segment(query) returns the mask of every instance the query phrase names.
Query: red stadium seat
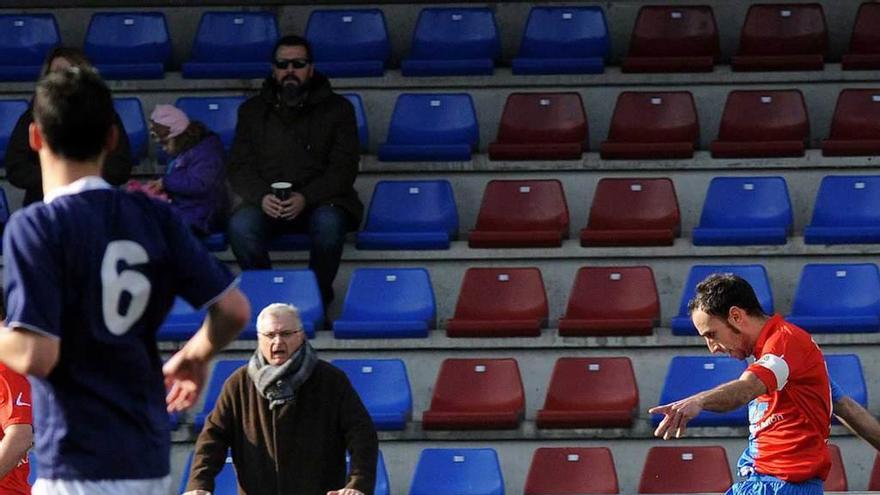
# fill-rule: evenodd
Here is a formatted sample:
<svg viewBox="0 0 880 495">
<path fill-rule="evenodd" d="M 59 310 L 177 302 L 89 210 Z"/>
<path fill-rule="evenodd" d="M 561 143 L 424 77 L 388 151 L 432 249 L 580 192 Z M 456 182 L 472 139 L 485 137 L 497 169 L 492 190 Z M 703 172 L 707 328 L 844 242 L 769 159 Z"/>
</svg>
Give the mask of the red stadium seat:
<svg viewBox="0 0 880 495">
<path fill-rule="evenodd" d="M 680 214 L 674 186 L 669 178 L 606 178 L 600 180 L 596 188 L 586 228 L 581 231 L 581 246 L 638 246 L 671 245 L 680 233 Z"/>
<path fill-rule="evenodd" d="M 870 476 L 868 487 L 868 491 L 880 491 L 880 453 L 878 453 L 875 460 Z"/>
<path fill-rule="evenodd" d="M 508 96 L 499 126 L 497 141 L 490 144 L 488 150 L 490 160 L 576 160 L 581 158 L 583 152 L 588 149 L 588 124 L 581 97 L 578 93 L 513 93 Z"/>
<path fill-rule="evenodd" d="M 810 131 L 806 106 L 802 93 L 798 90 L 786 90 L 764 91 L 754 91 L 732 91 L 728 95 L 721 121 L 718 139 L 711 143 L 710 148 L 713 158 L 768 157 L 803 157 Z"/>
<path fill-rule="evenodd" d="M 637 493 L 723 493 L 733 484 L 726 452 L 722 446 L 691 446 L 689 447 L 652 447 L 648 452 Z"/>
<path fill-rule="evenodd" d="M 564 336 L 599 336 L 650 335 L 660 317 L 660 308 L 658 294 L 652 270 L 649 266 L 637 266 L 633 267 L 581 267 L 577 273 L 565 313 L 559 320 L 559 335 Z"/>
<path fill-rule="evenodd" d="M 857 156 L 876 155 L 880 154 L 880 89 L 844 89 L 839 95 L 831 126 L 829 138 L 822 143 L 823 156 Z"/>
<path fill-rule="evenodd" d="M 539 336 L 548 318 L 548 304 L 541 272 L 536 268 L 469 268 L 465 273 L 455 311 L 454 317 L 447 322 L 447 336 L 452 337 L 490 337 Z"/>
<path fill-rule="evenodd" d="M 623 92 L 618 97 L 609 131 L 608 140 L 601 144 L 600 152 L 602 159 L 658 159 L 691 158 L 699 138 L 699 126 L 696 108 L 691 92 Z"/>
<path fill-rule="evenodd" d="M 872 2 L 866 2 L 861 5 L 856 16 L 849 47 L 849 52 L 842 56 L 842 69 L 847 70 L 875 70 L 880 69 L 880 28 L 880 3 Z"/>
<path fill-rule="evenodd" d="M 430 409 L 423 413 L 423 428 L 427 430 L 446 429 L 516 429 L 524 415 L 525 395 L 516 359 L 506 359 L 445 359 L 442 364 L 434 388 Z"/>
<path fill-rule="evenodd" d="M 615 494 L 619 492 L 617 476 L 611 451 L 605 447 L 581 448 L 574 447 L 548 448 L 536 448 L 528 473 L 523 495 L 559 495 L 582 494 Z"/>
<path fill-rule="evenodd" d="M 819 3 L 812 4 L 775 4 L 753 5 L 749 8 L 741 33 L 739 49 L 737 55 L 733 56 L 731 64 L 733 70 L 740 71 L 819 70 L 823 70 L 824 58 L 828 48 L 828 33 L 823 10 Z"/>
<path fill-rule="evenodd" d="M 569 214 L 562 183 L 557 180 L 492 180 L 486 185 L 475 228 L 470 233 L 468 241 L 471 248 L 531 247 L 560 247 L 563 239 L 568 237 Z"/>
<path fill-rule="evenodd" d="M 823 485 L 823 490 L 827 492 L 832 491 L 837 492 L 848 491 L 848 486 L 845 467 L 841 454 L 840 448 L 836 445 L 832 444 L 828 444 L 830 454 L 832 463 L 831 469 Z"/>
<path fill-rule="evenodd" d="M 630 359 L 626 357 L 608 357 L 604 358 L 561 358 L 556 361 L 545 400 L 544 408 L 538 411 L 537 424 L 538 428 L 591 428 L 614 427 L 628 428 L 632 426 L 634 412 L 638 406 L 638 390 L 634 373 Z"/>
<path fill-rule="evenodd" d="M 711 6 L 644 6 L 640 8 L 630 42 L 629 53 L 622 61 L 622 72 L 711 72 L 720 54 L 718 30 Z"/>
</svg>

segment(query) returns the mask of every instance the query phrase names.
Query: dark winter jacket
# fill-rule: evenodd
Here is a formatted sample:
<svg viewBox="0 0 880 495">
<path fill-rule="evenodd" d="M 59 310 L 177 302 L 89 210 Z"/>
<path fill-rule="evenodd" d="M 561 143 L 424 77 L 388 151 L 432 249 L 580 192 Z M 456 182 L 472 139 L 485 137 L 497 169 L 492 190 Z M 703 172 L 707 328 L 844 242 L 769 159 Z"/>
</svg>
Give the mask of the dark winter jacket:
<svg viewBox="0 0 880 495">
<path fill-rule="evenodd" d="M 224 149 L 221 141 L 217 135 L 210 134 L 199 143 L 177 156 L 169 165 L 169 171 L 163 178 L 163 187 L 171 199 L 173 208 L 179 212 L 184 220 L 199 234 L 206 234 L 219 228 L 226 203 L 226 192 L 224 168 Z"/>
<path fill-rule="evenodd" d="M 201 489 L 214 492 L 214 478 L 223 467 L 229 448 L 239 483 L 239 494 L 254 495 L 325 495 L 328 491 L 352 487 L 368 495 L 373 495 L 378 452 L 378 439 L 370 417 L 356 392 L 343 372 L 324 361 L 319 360 L 312 374 L 299 389 L 294 400 L 270 411 L 268 400 L 260 396 L 247 372 L 247 365 L 235 371 L 225 382 L 214 409 L 208 417 L 197 441 L 186 491 Z M 351 472 L 346 478 L 345 450 L 351 454 Z"/>
<path fill-rule="evenodd" d="M 291 182 L 296 190 L 304 195 L 307 208 L 332 203 L 350 213 L 353 222 L 352 229 L 357 227 L 363 214 L 363 205 L 353 187 L 358 171 L 359 159 L 359 144 L 354 109 L 344 97 L 333 92 L 327 78 L 316 71 L 311 79 L 308 95 L 303 103 L 293 109 L 283 105 L 278 98 L 277 84 L 270 76 L 264 83 L 262 91 L 242 104 L 239 110 L 235 136 L 228 165 L 228 178 L 233 191 L 249 204 L 259 206 L 264 195 L 271 192 L 270 184 L 277 181 Z"/>
<path fill-rule="evenodd" d="M 23 202 L 24 206 L 34 202 L 41 201 L 43 197 L 42 184 L 42 176 L 37 153 L 30 148 L 29 141 L 28 128 L 33 121 L 32 106 L 20 116 L 10 137 L 5 158 L 5 164 L 7 179 L 12 185 L 25 190 L 25 194 Z M 115 123 L 119 131 L 119 136 L 116 149 L 108 155 L 105 161 L 102 175 L 104 179 L 112 185 L 117 186 L 125 183 L 130 178 L 133 161 L 129 141 L 122 122 L 118 115 L 114 113 Z"/>
</svg>

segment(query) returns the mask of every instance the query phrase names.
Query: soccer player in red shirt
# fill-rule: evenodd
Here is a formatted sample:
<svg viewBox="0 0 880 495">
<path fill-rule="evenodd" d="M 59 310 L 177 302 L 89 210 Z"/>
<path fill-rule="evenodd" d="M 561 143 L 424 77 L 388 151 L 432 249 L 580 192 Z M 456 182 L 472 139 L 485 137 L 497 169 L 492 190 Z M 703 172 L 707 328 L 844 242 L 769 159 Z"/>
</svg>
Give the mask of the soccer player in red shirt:
<svg viewBox="0 0 880 495">
<path fill-rule="evenodd" d="M 738 379 L 672 403 L 652 408 L 650 412 L 665 415 L 654 434 L 665 439 L 683 436 L 689 421 L 703 411 L 725 412 L 749 404 L 750 433 L 748 446 L 738 462 L 738 471 L 745 479 L 732 487 L 728 494 L 764 493 L 810 495 L 822 493 L 822 481 L 827 477 L 831 464 L 827 443 L 829 437 L 832 409 L 831 389 L 826 365 L 821 351 L 807 332 L 785 321 L 778 315 L 765 315 L 749 282 L 733 274 L 713 274 L 699 284 L 689 309 L 694 325 L 712 353 L 725 353 L 737 359 L 745 359 L 752 355 L 756 359 Z"/>
<path fill-rule="evenodd" d="M 25 377 L 0 364 L 0 434 L 0 493 L 7 495 L 30 495 L 31 491 L 28 481 L 30 469 L 27 453 L 33 442 L 31 391 L 29 383 Z"/>
</svg>

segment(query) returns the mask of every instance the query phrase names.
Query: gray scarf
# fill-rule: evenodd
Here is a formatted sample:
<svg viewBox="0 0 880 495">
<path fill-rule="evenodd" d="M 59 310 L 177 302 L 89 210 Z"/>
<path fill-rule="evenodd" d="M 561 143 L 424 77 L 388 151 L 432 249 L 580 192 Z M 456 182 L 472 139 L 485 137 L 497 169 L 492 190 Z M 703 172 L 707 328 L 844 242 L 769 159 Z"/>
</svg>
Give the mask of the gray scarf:
<svg viewBox="0 0 880 495">
<path fill-rule="evenodd" d="M 292 357 L 280 366 L 269 365 L 258 348 L 249 362 L 247 371 L 259 394 L 264 398 L 270 401 L 270 410 L 276 407 L 293 400 L 298 389 L 310 376 L 317 363 L 317 354 L 306 340 Z"/>
</svg>

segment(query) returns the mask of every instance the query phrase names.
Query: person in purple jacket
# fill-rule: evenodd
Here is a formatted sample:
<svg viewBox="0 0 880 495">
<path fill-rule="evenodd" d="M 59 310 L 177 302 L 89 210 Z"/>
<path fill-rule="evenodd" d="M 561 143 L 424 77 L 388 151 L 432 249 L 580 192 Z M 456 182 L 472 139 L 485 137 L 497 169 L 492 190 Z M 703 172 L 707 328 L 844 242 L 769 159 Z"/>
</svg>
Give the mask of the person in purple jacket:
<svg viewBox="0 0 880 495">
<path fill-rule="evenodd" d="M 190 120 L 183 111 L 171 105 L 160 104 L 155 107 L 149 119 L 151 137 L 160 144 L 165 152 L 172 158 L 163 177 L 150 181 L 144 187 L 147 193 L 157 196 L 166 195 L 172 206 L 188 224 L 196 235 L 205 236 L 214 231 L 222 230 L 227 204 L 224 164 L 224 149 L 220 138 L 200 122 Z"/>
</svg>

